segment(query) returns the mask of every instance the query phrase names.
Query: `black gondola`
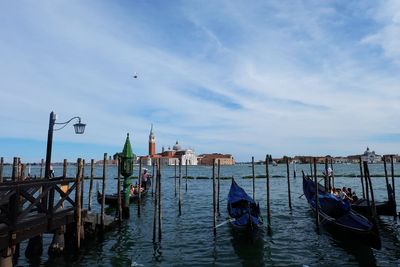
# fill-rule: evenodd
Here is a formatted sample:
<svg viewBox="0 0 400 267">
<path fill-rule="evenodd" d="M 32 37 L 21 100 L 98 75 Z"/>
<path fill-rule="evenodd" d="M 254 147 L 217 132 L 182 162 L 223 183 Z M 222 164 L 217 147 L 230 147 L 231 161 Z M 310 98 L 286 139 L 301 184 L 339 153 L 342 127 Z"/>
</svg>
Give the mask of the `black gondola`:
<svg viewBox="0 0 400 267">
<path fill-rule="evenodd" d="M 228 196 L 227 207 L 230 218 L 230 222 L 233 227 L 241 229 L 245 229 L 253 231 L 256 230 L 263 225 L 262 216 L 261 218 L 259 205 L 255 203 L 254 199 L 247 195 L 247 193 L 232 179 L 230 190 Z"/>
<path fill-rule="evenodd" d="M 110 205 L 117 205 L 118 203 L 118 194 L 116 193 L 112 194 L 106 194 L 105 197 L 105 204 Z M 147 179 L 147 184 L 144 189 L 141 193 L 141 197 L 147 196 L 146 195 L 151 185 L 151 183 L 150 178 L 148 181 Z M 136 194 L 131 194 L 130 197 L 130 203 L 137 201 L 139 196 L 138 196 L 137 192 Z M 102 202 L 102 194 L 98 189 L 97 192 L 97 200 L 100 205 Z M 121 191 L 121 198 L 123 202 L 124 197 L 124 193 L 125 192 Z"/>
<path fill-rule="evenodd" d="M 321 190 L 322 186 L 318 185 L 318 207 L 321 223 L 332 235 L 334 237 L 340 240 L 354 242 L 354 241 L 369 245 L 373 248 L 377 249 L 381 249 L 381 240 L 377 229 L 376 224 L 372 223 L 365 217 L 352 210 L 349 203 L 330 193 L 327 193 Z M 303 191 L 311 208 L 315 213 L 315 193 L 316 187 L 314 182 L 307 176 L 303 175 Z"/>
</svg>

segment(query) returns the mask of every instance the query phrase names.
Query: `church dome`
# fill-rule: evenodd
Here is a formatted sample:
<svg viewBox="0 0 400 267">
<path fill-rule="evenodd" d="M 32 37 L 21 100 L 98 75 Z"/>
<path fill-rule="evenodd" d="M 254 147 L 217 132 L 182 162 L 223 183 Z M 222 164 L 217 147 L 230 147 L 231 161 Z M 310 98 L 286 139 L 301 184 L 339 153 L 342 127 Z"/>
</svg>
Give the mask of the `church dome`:
<svg viewBox="0 0 400 267">
<path fill-rule="evenodd" d="M 177 151 L 181 150 L 181 147 L 178 143 L 178 141 L 175 142 L 177 143 L 173 146 L 173 150 Z"/>
</svg>

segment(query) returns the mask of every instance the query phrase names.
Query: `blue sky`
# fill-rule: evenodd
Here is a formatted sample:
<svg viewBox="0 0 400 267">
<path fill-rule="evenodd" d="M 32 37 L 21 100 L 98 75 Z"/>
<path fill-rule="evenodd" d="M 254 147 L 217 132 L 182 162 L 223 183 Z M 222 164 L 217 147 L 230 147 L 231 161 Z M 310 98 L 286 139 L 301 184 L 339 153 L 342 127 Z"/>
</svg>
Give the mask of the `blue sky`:
<svg viewBox="0 0 400 267">
<path fill-rule="evenodd" d="M 216 152 L 231 153 L 240 161 L 248 161 L 253 155 L 260 160 L 267 153 L 274 156 L 291 155 L 344 155 L 360 153 L 368 146 L 379 154 L 399 152 L 400 76 L 400 1 L 210 1 L 65 1 L 26 1 L 0 1 L 0 66 L 1 80 L 0 117 L 2 124 L 0 132 L 0 155 L 9 161 L 16 155 L 24 161 L 40 161 L 45 155 L 49 112 L 57 113 L 59 123 L 79 115 L 88 126 L 84 135 L 74 135 L 72 125 L 54 134 L 53 160 L 60 161 L 64 158 L 75 161 L 77 157 L 101 159 L 104 152 L 111 154 L 122 149 L 126 134 L 130 132 L 133 149 L 139 155 L 147 154 L 149 127 L 154 124 L 158 151 L 179 141 L 183 147 L 191 147 L 198 153 Z"/>
</svg>

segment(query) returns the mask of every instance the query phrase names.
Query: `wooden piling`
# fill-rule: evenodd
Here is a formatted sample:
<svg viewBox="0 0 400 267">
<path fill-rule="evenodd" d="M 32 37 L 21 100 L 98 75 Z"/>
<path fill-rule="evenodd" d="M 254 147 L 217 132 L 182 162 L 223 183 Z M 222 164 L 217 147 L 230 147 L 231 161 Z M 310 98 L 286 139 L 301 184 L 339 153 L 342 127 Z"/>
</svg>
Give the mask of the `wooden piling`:
<svg viewBox="0 0 400 267">
<path fill-rule="evenodd" d="M 182 202 L 181 198 L 182 184 L 182 160 L 180 157 L 179 162 L 179 193 L 178 191 L 179 197 L 178 204 L 179 212 L 179 216 L 181 216 L 181 203 L 182 205 L 181 200 Z"/>
<path fill-rule="evenodd" d="M 330 191 L 331 187 L 330 182 L 330 178 L 328 172 L 328 159 L 329 158 L 325 157 L 325 173 L 324 177 L 325 185 L 325 192 L 326 192 Z"/>
<path fill-rule="evenodd" d="M 142 161 L 140 157 L 139 158 L 139 166 L 138 183 L 138 198 L 137 213 L 140 218 L 141 210 L 141 193 L 142 181 L 141 177 L 142 167 Z"/>
<path fill-rule="evenodd" d="M 392 175 L 392 180 L 393 196 L 393 202 L 396 203 L 396 187 L 394 179 L 394 172 L 393 159 L 393 155 L 390 155 L 390 168 Z M 395 211 L 394 215 L 395 219 L 397 217 L 396 204 L 394 207 Z"/>
<path fill-rule="evenodd" d="M 157 165 L 157 172 L 155 184 L 154 205 L 153 222 L 153 243 L 157 242 L 156 241 L 156 237 L 157 219 L 158 201 L 158 188 L 159 182 L 158 184 L 159 174 L 159 168 Z"/>
<path fill-rule="evenodd" d="M 67 178 L 67 159 L 64 159 L 63 162 L 63 178 Z"/>
<path fill-rule="evenodd" d="M 254 197 L 256 197 L 255 194 L 256 194 L 255 189 L 255 169 L 254 160 L 254 156 L 252 156 L 252 182 L 253 196 L 254 202 L 256 198 Z"/>
<path fill-rule="evenodd" d="M 101 212 L 101 220 L 100 224 L 101 226 L 101 230 L 104 231 L 105 210 L 105 195 L 106 177 L 106 173 L 107 157 L 107 153 L 104 153 L 103 162 L 103 168 L 102 185 L 102 195 Z"/>
<path fill-rule="evenodd" d="M 40 170 L 40 179 L 44 178 L 43 177 L 43 171 L 44 163 L 44 159 L 41 159 Z"/>
<path fill-rule="evenodd" d="M 162 236 L 162 192 L 161 182 L 162 178 L 161 173 L 161 168 L 160 159 L 158 159 L 159 163 L 159 167 L 158 176 L 159 176 L 158 181 L 158 218 L 158 241 L 161 242 Z"/>
<path fill-rule="evenodd" d="M 363 170 L 362 162 L 362 158 L 360 156 L 359 158 L 359 164 L 360 174 L 360 178 L 361 182 L 362 190 L 363 199 L 366 199 L 366 197 L 364 185 Z"/>
<path fill-rule="evenodd" d="M 330 162 L 331 170 L 332 170 L 331 177 L 332 185 L 332 189 L 335 185 L 334 184 L 334 172 L 333 165 L 333 161 L 331 158 Z"/>
<path fill-rule="evenodd" d="M 0 159 L 0 183 L 4 182 L 3 181 L 3 173 L 4 159 L 2 156 Z"/>
<path fill-rule="evenodd" d="M 291 197 L 290 182 L 290 178 L 289 163 L 289 159 L 290 158 L 286 157 L 286 161 L 287 175 L 288 192 L 288 198 L 289 204 L 289 208 L 292 209 L 291 201 Z"/>
<path fill-rule="evenodd" d="M 26 164 L 22 164 L 20 165 L 21 167 L 21 171 L 19 176 L 20 180 L 25 180 L 26 176 Z"/>
<path fill-rule="evenodd" d="M 317 232 L 319 233 L 320 218 L 319 215 L 319 206 L 318 201 L 319 203 L 318 192 L 318 188 L 319 188 L 318 184 L 317 175 L 317 171 L 316 158 L 313 158 L 314 162 L 314 175 L 315 191 L 315 206 L 316 220 L 316 224 Z"/>
<path fill-rule="evenodd" d="M 16 157 L 13 158 L 12 173 L 12 179 L 15 179 L 18 175 L 18 158 Z"/>
<path fill-rule="evenodd" d="M 371 179 L 367 162 L 364 162 L 364 172 L 366 179 L 366 185 L 367 183 L 369 188 L 371 199 L 371 212 L 372 218 L 376 218 L 377 213 L 376 212 L 376 208 L 374 196 L 373 188 Z"/>
<path fill-rule="evenodd" d="M 313 159 L 311 156 L 309 159 L 310 171 L 310 175 L 313 176 Z"/>
<path fill-rule="evenodd" d="M 154 176 L 156 175 L 155 168 L 156 164 L 156 160 L 154 158 L 152 162 L 152 167 L 151 186 L 152 186 L 151 191 L 152 197 L 154 193 Z"/>
<path fill-rule="evenodd" d="M 91 163 L 90 180 L 89 190 L 88 201 L 88 210 L 91 211 L 92 203 L 92 193 L 93 187 L 94 171 L 94 159 L 91 159 Z"/>
<path fill-rule="evenodd" d="M 78 158 L 77 165 L 76 185 L 75 200 L 76 207 L 75 212 L 76 234 L 75 232 L 76 241 L 75 239 L 77 249 L 80 249 L 80 245 L 81 225 L 81 174 L 82 162 L 81 158 Z"/>
<path fill-rule="evenodd" d="M 81 177 L 81 206 L 83 209 L 84 205 L 83 199 L 84 197 L 84 186 L 85 170 L 85 159 L 82 160 Z"/>
<path fill-rule="evenodd" d="M 368 209 L 370 213 L 370 216 L 368 217 L 372 217 L 372 212 L 370 198 L 370 193 L 368 179 L 368 172 L 367 174 L 368 165 L 366 161 L 364 161 L 363 164 L 364 169 L 365 187 L 365 192 L 367 203 Z"/>
<path fill-rule="evenodd" d="M 175 159 L 174 164 L 174 190 L 175 196 L 176 198 L 177 192 L 176 187 L 177 171 L 177 164 Z"/>
<path fill-rule="evenodd" d="M 266 187 L 267 205 L 267 211 L 268 229 L 270 229 L 271 221 L 270 201 L 270 184 L 269 167 L 269 157 L 267 154 L 265 159 L 266 169 Z"/>
<path fill-rule="evenodd" d="M 117 161 L 117 178 L 118 182 L 117 187 L 118 197 L 117 202 L 118 207 L 117 208 L 118 216 L 118 220 L 120 224 L 122 220 L 122 204 L 121 187 L 121 160 L 120 156 L 118 156 Z"/>
<path fill-rule="evenodd" d="M 212 176 L 213 184 L 212 188 L 213 186 L 213 229 L 214 239 L 216 236 L 216 190 L 215 171 L 215 159 L 213 162 L 213 171 Z"/>
<path fill-rule="evenodd" d="M 188 161 L 186 158 L 185 165 L 185 173 L 186 177 L 185 182 L 185 192 L 189 191 L 188 190 Z"/>
<path fill-rule="evenodd" d="M 217 215 L 220 216 L 220 204 L 219 206 L 220 200 L 220 159 L 218 159 L 217 172 L 217 202 L 216 200 L 217 207 Z"/>
<path fill-rule="evenodd" d="M 387 170 L 386 156 L 383 156 L 384 167 L 385 179 L 387 192 L 388 200 L 390 199 L 389 186 L 389 182 Z"/>
</svg>

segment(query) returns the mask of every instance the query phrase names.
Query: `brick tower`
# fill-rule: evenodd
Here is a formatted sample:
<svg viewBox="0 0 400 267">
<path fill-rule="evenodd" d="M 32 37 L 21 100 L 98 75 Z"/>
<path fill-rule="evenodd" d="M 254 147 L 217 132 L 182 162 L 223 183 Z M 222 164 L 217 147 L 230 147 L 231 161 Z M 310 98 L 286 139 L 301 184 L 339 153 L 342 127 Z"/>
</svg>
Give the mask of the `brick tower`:
<svg viewBox="0 0 400 267">
<path fill-rule="evenodd" d="M 151 159 L 155 154 L 156 149 L 155 144 L 156 146 L 155 141 L 155 137 L 153 131 L 153 125 L 152 123 L 150 132 L 149 137 L 149 155 Z"/>
</svg>

